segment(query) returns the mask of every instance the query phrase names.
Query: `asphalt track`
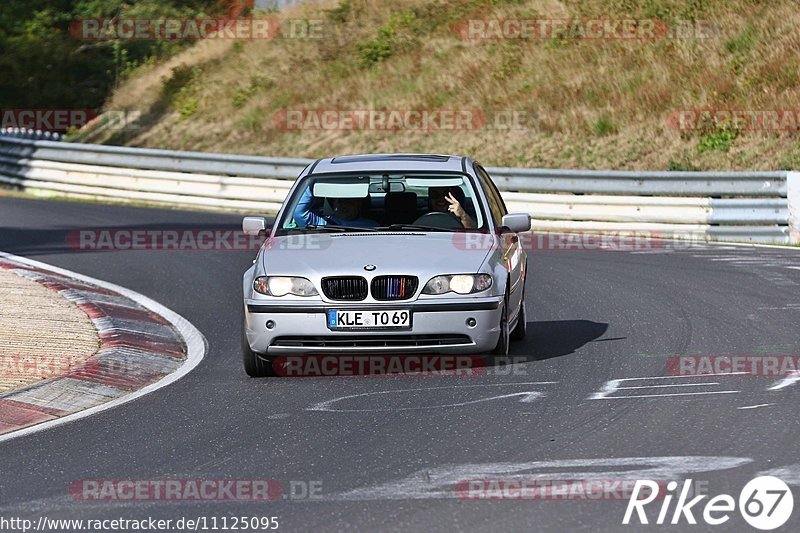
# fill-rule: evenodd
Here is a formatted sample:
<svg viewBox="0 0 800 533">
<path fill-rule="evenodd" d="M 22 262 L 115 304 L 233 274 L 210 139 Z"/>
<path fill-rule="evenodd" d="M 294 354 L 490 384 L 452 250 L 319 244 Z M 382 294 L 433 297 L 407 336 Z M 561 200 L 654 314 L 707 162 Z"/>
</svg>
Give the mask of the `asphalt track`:
<svg viewBox="0 0 800 533">
<path fill-rule="evenodd" d="M 281 531 L 391 530 L 638 531 L 642 526 L 622 526 L 625 501 L 492 501 L 457 498 L 452 486 L 463 480 L 546 474 L 555 479 L 691 479 L 703 483 L 711 495 L 726 493 L 737 497 L 743 485 L 759 473 L 778 470 L 795 491 L 795 509 L 785 531 L 800 527 L 799 382 L 769 391 L 782 378 L 743 376 L 673 378 L 665 368 L 671 355 L 800 354 L 800 256 L 796 250 L 708 246 L 670 251 L 551 251 L 530 253 L 527 289 L 529 338 L 512 346 L 512 355 L 526 359 L 510 367 L 492 368 L 480 377 L 438 378 L 413 376 L 274 379 L 249 379 L 242 370 L 239 347 L 240 278 L 254 256 L 251 252 L 208 251 L 81 252 L 65 244 L 68 230 L 90 227 L 164 229 L 239 224 L 240 216 L 0 197 L 0 250 L 36 259 L 141 292 L 189 319 L 208 338 L 209 350 L 203 362 L 185 378 L 146 397 L 88 418 L 0 444 L 0 517 L 101 518 L 278 516 Z M 70 497 L 69 484 L 82 479 L 276 479 L 285 488 L 311 481 L 321 487 L 318 499 L 283 498 L 270 502 L 112 501 L 86 502 Z M 752 530 L 735 511 L 724 527 L 678 525 L 664 528 L 675 531 Z M 610 391 L 609 380 L 651 378 L 616 383 L 643 388 Z M 659 512 L 656 505 L 647 509 L 651 523 Z"/>
</svg>

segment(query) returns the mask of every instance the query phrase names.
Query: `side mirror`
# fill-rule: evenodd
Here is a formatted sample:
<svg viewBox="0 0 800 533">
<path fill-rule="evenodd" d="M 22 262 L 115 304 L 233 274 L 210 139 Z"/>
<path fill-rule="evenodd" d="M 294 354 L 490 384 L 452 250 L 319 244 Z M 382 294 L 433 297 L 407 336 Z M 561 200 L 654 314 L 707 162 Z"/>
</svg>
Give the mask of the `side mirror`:
<svg viewBox="0 0 800 533">
<path fill-rule="evenodd" d="M 502 217 L 502 226 L 506 227 L 515 233 L 526 232 L 531 229 L 531 216 L 527 213 L 508 213 Z"/>
<path fill-rule="evenodd" d="M 243 218 L 242 226 L 243 232 L 248 235 L 258 235 L 262 232 L 266 232 L 266 219 L 263 217 L 252 216 L 248 216 Z"/>
</svg>

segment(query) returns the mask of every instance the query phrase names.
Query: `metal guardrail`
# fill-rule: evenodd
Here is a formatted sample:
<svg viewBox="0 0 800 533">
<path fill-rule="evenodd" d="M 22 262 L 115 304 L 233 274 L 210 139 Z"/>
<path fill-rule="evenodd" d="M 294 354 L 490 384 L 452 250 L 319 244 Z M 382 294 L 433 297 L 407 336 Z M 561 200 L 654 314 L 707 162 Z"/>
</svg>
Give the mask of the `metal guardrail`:
<svg viewBox="0 0 800 533">
<path fill-rule="evenodd" d="M 511 210 L 532 212 L 536 229 L 555 231 L 617 232 L 644 231 L 735 240 L 783 243 L 800 240 L 790 230 L 790 213 L 800 213 L 800 209 L 790 210 L 788 178 L 797 179 L 800 174 L 788 172 L 698 172 L 606 171 L 504 168 L 488 168 Z M 0 184 L 64 195 L 261 212 L 277 211 L 298 173 L 313 160 L 159 150 L 35 140 L 0 135 Z"/>
<path fill-rule="evenodd" d="M 492 176 L 500 189 L 527 192 L 566 192 L 590 194 L 629 194 L 675 196 L 721 196 L 736 195 L 786 197 L 786 172 L 679 172 L 657 171 L 619 171 L 492 168 Z"/>
</svg>

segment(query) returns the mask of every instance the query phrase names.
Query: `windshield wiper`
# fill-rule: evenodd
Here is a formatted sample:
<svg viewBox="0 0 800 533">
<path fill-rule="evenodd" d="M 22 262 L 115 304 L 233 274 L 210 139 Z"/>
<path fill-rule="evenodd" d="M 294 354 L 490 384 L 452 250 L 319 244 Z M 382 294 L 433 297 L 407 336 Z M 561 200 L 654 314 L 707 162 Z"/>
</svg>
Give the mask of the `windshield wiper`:
<svg viewBox="0 0 800 533">
<path fill-rule="evenodd" d="M 388 226 L 382 226 L 376 229 L 383 230 L 410 230 L 429 231 L 446 232 L 450 232 L 451 230 L 445 228 L 430 226 L 414 224 L 392 224 Z"/>
<path fill-rule="evenodd" d="M 364 231 L 373 232 L 377 231 L 377 228 L 371 227 L 354 226 L 338 225 L 308 225 L 305 229 L 320 230 L 327 230 L 340 232 L 359 231 Z"/>
</svg>

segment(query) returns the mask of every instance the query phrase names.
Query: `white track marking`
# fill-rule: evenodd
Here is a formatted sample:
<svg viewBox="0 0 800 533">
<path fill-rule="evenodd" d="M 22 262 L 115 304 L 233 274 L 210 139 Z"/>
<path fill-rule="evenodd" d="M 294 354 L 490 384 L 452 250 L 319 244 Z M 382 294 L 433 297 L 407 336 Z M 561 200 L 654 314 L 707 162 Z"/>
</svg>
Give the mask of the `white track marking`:
<svg viewBox="0 0 800 533">
<path fill-rule="evenodd" d="M 730 246 L 731 247 L 760 248 L 774 249 L 786 251 L 800 252 L 800 247 L 796 247 L 783 245 L 775 245 L 752 243 L 740 243 L 720 241 L 705 241 L 704 244 L 719 245 L 726 247 Z M 725 248 L 715 246 L 709 248 L 717 250 Z"/>
<path fill-rule="evenodd" d="M 790 303 L 786 305 L 781 307 L 758 307 L 757 310 L 762 311 L 779 311 L 796 310 L 800 310 L 800 303 Z"/>
<path fill-rule="evenodd" d="M 676 251 L 674 250 L 649 250 L 647 251 L 635 251 L 629 252 L 630 254 L 639 255 L 639 254 L 644 255 L 658 255 L 674 253 Z"/>
<path fill-rule="evenodd" d="M 90 277 L 44 263 L 4 252 L 0 252 L 0 257 L 33 267 L 43 269 L 120 293 L 165 319 L 172 324 L 183 338 L 187 347 L 187 359 L 177 370 L 158 381 L 131 393 L 103 404 L 66 416 L 22 429 L 0 436 L 0 442 L 6 441 L 49 429 L 64 424 L 78 420 L 116 407 L 134 400 L 171 384 L 185 376 L 201 362 L 207 350 L 207 341 L 200 331 L 186 319 L 155 301 L 143 295 L 115 284 Z"/>
<path fill-rule="evenodd" d="M 769 403 L 765 404 L 760 404 L 756 405 L 748 406 L 737 407 L 738 410 L 746 410 L 777 405 L 777 404 L 772 403 Z"/>
<path fill-rule="evenodd" d="M 747 256 L 738 257 L 732 256 L 734 257 L 704 257 L 710 261 L 723 262 L 727 262 L 750 263 L 755 263 L 764 262 L 765 259 L 758 257 L 745 257 Z"/>
<path fill-rule="evenodd" d="M 675 384 L 659 385 L 638 386 L 626 387 L 617 387 L 617 390 L 627 390 L 642 389 L 661 388 L 684 387 L 688 387 L 710 385 L 719 385 L 719 382 L 705 382 L 703 383 Z"/>
<path fill-rule="evenodd" d="M 757 476 L 772 476 L 777 477 L 789 485 L 800 486 L 800 463 L 773 469 L 758 473 Z"/>
<path fill-rule="evenodd" d="M 668 376 L 653 376 L 647 377 L 625 378 L 620 378 L 619 381 L 645 380 L 646 379 L 680 379 L 693 378 L 715 376 L 730 376 L 735 375 L 750 374 L 747 372 L 725 372 L 723 373 L 711 373 L 699 375 L 690 375 Z"/>
<path fill-rule="evenodd" d="M 737 468 L 752 462 L 752 458 L 722 457 L 677 456 L 673 457 L 634 457 L 558 460 L 523 462 L 484 463 L 445 465 L 417 471 L 407 477 L 381 484 L 359 488 L 324 498 L 329 500 L 350 501 L 421 499 L 454 499 L 460 497 L 456 486 L 470 480 L 480 479 L 527 480 L 635 480 L 639 479 L 676 480 L 698 472 L 708 472 Z"/>
<path fill-rule="evenodd" d="M 442 405 L 407 407 L 385 408 L 353 409 L 338 409 L 331 407 L 335 403 L 349 399 L 375 395 L 382 395 L 433 390 L 502 386 L 506 387 L 532 385 L 547 385 L 554 384 L 558 382 L 522 382 L 518 383 L 507 383 L 434 387 L 377 391 L 344 396 L 317 403 L 305 409 L 309 411 L 336 412 L 365 412 L 388 411 L 417 410 L 424 410 L 457 407 L 489 401 L 519 396 L 523 397 L 520 402 L 531 403 L 545 394 L 538 391 L 529 391 L 513 393 L 450 404 Z"/>
<path fill-rule="evenodd" d="M 708 382 L 689 384 L 681 383 L 658 385 L 626 386 L 621 386 L 622 383 L 632 381 L 674 379 L 703 378 L 714 376 L 727 376 L 747 374 L 746 372 L 734 372 L 732 373 L 717 373 L 698 375 L 666 376 L 636 377 L 638 378 L 622 378 L 606 381 L 598 392 L 591 394 L 587 399 L 592 400 L 622 399 L 633 398 L 650 398 L 705 395 L 716 394 L 731 394 L 740 392 L 734 390 L 673 393 L 656 394 L 648 395 L 639 395 L 609 396 L 619 390 L 644 389 L 669 388 L 675 387 L 719 385 L 719 382 Z"/>
<path fill-rule="evenodd" d="M 600 399 L 607 400 L 620 399 L 643 398 L 657 398 L 670 397 L 693 396 L 705 395 L 722 394 L 734 394 L 740 391 L 729 390 L 724 391 L 693 392 L 689 393 L 670 393 L 646 395 L 629 395 L 614 397 L 591 398 L 594 399 Z"/>
<path fill-rule="evenodd" d="M 790 372 L 781 380 L 777 382 L 771 387 L 766 390 L 770 391 L 782 389 L 800 381 L 800 371 L 796 370 L 791 372 Z"/>
</svg>

